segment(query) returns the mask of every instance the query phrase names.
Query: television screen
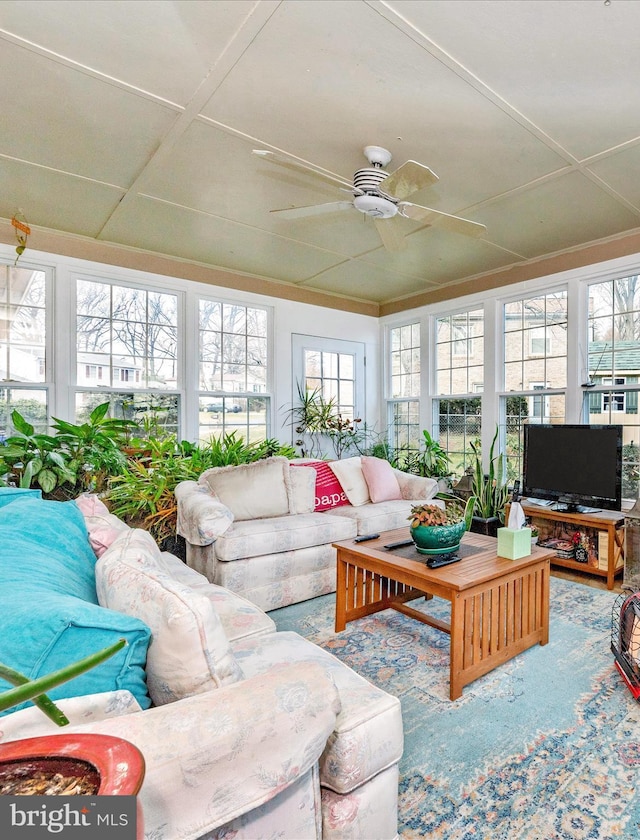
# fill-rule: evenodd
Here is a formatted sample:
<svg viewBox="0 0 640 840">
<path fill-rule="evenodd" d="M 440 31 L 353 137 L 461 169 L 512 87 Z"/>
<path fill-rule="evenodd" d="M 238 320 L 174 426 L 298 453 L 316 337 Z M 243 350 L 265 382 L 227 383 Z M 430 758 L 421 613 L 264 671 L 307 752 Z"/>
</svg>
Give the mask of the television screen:
<svg viewBox="0 0 640 840">
<path fill-rule="evenodd" d="M 621 501 L 622 425 L 582 425 L 526 424 L 524 428 L 524 441 L 523 496 L 554 501 L 562 508 L 584 512 L 600 508 L 620 510 Z"/>
</svg>

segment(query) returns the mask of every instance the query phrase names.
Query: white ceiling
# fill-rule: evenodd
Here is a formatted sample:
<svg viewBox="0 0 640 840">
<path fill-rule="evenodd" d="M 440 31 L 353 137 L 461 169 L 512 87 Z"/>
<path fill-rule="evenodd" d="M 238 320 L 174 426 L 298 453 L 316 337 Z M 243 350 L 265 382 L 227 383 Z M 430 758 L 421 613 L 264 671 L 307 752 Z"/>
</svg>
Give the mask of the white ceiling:
<svg viewBox="0 0 640 840">
<path fill-rule="evenodd" d="M 19 208 L 35 230 L 57 231 L 155 253 L 333 295 L 381 305 L 408 306 L 430 293 L 454 295 L 460 282 L 531 262 L 640 229 L 640 3 L 622 0 L 418 0 L 216 0 L 41 1 L 0 3 L 0 216 L 9 220 Z M 384 250 L 372 220 L 354 210 L 287 221 L 268 211 L 350 198 L 324 180 L 251 155 L 254 148 L 276 151 L 350 181 L 355 170 L 367 165 L 361 150 L 368 144 L 384 146 L 394 154 L 389 170 L 412 158 L 436 171 L 440 181 L 411 197 L 411 201 L 486 224 L 487 234 L 479 240 L 402 219 L 407 248 L 396 253 Z"/>
</svg>

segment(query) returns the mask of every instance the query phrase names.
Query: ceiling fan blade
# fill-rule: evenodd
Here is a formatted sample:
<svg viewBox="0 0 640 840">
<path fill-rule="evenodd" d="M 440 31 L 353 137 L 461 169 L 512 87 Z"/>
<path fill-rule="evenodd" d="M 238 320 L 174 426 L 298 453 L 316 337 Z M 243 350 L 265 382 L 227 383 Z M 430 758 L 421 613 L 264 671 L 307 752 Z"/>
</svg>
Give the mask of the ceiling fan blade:
<svg viewBox="0 0 640 840">
<path fill-rule="evenodd" d="M 271 213 L 278 214 L 278 218 L 291 219 L 336 212 L 354 208 L 352 202 L 341 201 L 317 205 L 305 206 L 293 208 L 288 208 L 270 211 Z"/>
<path fill-rule="evenodd" d="M 314 175 L 330 183 L 335 186 L 346 187 L 352 190 L 353 188 L 351 182 L 327 172 L 320 171 L 311 166 L 268 150 L 259 150 L 253 149 L 252 154 L 277 164 L 308 175 Z"/>
<path fill-rule="evenodd" d="M 406 202 L 399 203 L 399 212 L 406 217 L 440 227 L 452 232 L 474 237 L 479 237 L 484 235 L 487 229 L 483 224 L 471 221 L 458 216 L 445 213 L 440 211 Z"/>
<path fill-rule="evenodd" d="M 405 199 L 410 195 L 438 181 L 438 176 L 428 167 L 414 161 L 409 160 L 389 175 L 380 186 L 381 190 L 399 200 Z"/>
<path fill-rule="evenodd" d="M 397 223 L 397 216 L 386 219 L 374 219 L 374 224 L 385 249 L 391 252 L 397 252 L 403 250 L 406 246 L 406 242 L 404 234 Z"/>
</svg>

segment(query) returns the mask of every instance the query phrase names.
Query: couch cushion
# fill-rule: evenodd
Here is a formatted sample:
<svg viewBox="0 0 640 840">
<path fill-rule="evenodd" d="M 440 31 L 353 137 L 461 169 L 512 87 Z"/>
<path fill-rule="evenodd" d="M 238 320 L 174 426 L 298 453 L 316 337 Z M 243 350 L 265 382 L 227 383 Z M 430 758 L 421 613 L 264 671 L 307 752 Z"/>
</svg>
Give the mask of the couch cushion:
<svg viewBox="0 0 640 840">
<path fill-rule="evenodd" d="M 361 466 L 363 475 L 368 487 L 370 498 L 373 503 L 401 499 L 402 495 L 397 478 L 390 463 L 384 459 L 368 456 L 361 456 Z"/>
<path fill-rule="evenodd" d="M 147 659 L 147 680 L 150 694 L 156 706 L 216 688 L 242 679 L 242 674 L 230 650 L 223 628 L 210 600 L 198 591 L 172 578 L 163 567 L 165 562 L 155 542 L 148 532 L 138 529 L 131 529 L 116 540 L 96 563 L 96 584 L 100 603 L 143 620 L 151 629 L 152 636 Z"/>
<path fill-rule="evenodd" d="M 336 591 L 336 550 L 330 543 L 291 551 L 237 560 L 233 562 L 217 562 L 215 568 L 215 581 L 221 586 L 241 594 L 263 610 L 268 611 Z M 356 523 L 342 520 L 349 523 L 352 529 L 352 536 L 356 537 Z"/>
<path fill-rule="evenodd" d="M 283 552 L 335 542 L 353 536 L 353 527 L 345 522 L 342 517 L 338 518 L 331 513 L 302 514 L 234 522 L 233 526 L 214 543 L 216 557 L 223 561 L 232 561 L 238 559 Z"/>
<path fill-rule="evenodd" d="M 129 690 L 144 709 L 151 704 L 146 688 L 144 667 L 150 635 L 149 629 L 138 619 L 99 607 L 96 594 L 94 571 L 96 559 L 90 545 L 84 519 L 75 502 L 61 502 L 24 498 L 0 509 L 0 614 L 2 618 L 2 661 L 32 678 L 45 675 L 124 638 L 129 644 L 115 655 L 95 668 L 52 690 L 50 694 L 54 699 L 121 689 Z"/>
<path fill-rule="evenodd" d="M 190 567 L 170 553 L 162 552 L 159 559 L 163 567 L 173 579 L 195 590 L 209 600 L 216 611 L 228 641 L 275 631 L 275 623 L 263 610 L 247 599 L 226 588 L 209 582 L 206 577 Z"/>
<path fill-rule="evenodd" d="M 362 471 L 361 460 L 360 456 L 357 456 L 349 458 L 330 462 L 329 466 L 338 479 L 351 505 L 357 506 L 366 504 L 370 499 L 369 490 Z"/>
<path fill-rule="evenodd" d="M 267 672 L 284 663 L 311 661 L 318 662 L 333 679 L 340 695 L 341 709 L 334 730 L 327 743 L 320 762 L 321 784 L 340 793 L 347 793 L 398 761 L 403 751 L 403 734 L 400 701 L 373 685 L 333 656 L 294 632 L 284 631 L 267 636 L 244 640 L 233 644 L 233 651 L 247 678 Z"/>
<path fill-rule="evenodd" d="M 289 460 L 283 457 L 272 457 L 252 463 L 206 470 L 199 478 L 199 483 L 207 485 L 223 504 L 231 510 L 235 520 L 245 520 L 286 515 L 290 512 L 289 503 Z"/>
<path fill-rule="evenodd" d="M 316 490 L 317 472 L 311 465 L 304 463 L 299 465 L 291 462 L 290 467 L 295 467 L 295 469 L 290 469 L 290 480 L 291 496 L 289 501 L 290 513 L 297 514 L 310 513 L 314 511 Z"/>
<path fill-rule="evenodd" d="M 116 690 L 95 694 L 60 699 L 55 703 L 64 713 L 72 726 L 104 720 L 141 711 L 141 707 L 131 693 L 125 690 Z M 30 707 L 21 709 L 5 716 L 0 725 L 0 743 L 45 735 L 65 733 L 57 725 L 43 714 L 41 710 L 31 705 Z"/>
<path fill-rule="evenodd" d="M 351 504 L 339 480 L 326 461 L 307 461 L 304 466 L 313 468 L 315 472 L 315 497 L 313 511 L 319 512 Z M 292 474 L 301 468 L 303 464 L 292 463 Z"/>
</svg>

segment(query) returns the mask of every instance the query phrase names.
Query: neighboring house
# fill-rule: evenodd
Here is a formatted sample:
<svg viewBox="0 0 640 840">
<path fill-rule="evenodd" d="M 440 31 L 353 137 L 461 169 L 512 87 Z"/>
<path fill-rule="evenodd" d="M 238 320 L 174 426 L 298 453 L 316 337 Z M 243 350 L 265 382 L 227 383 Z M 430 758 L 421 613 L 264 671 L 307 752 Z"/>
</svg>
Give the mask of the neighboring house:
<svg viewBox="0 0 640 840">
<path fill-rule="evenodd" d="M 593 389 L 589 394 L 589 419 L 591 423 L 614 422 L 624 425 L 637 425 L 638 405 L 638 390 L 640 379 L 640 341 L 615 341 L 615 349 L 611 341 L 596 341 L 590 343 L 589 361 L 590 383 L 594 383 Z M 615 356 L 615 370 L 613 360 Z"/>
</svg>

